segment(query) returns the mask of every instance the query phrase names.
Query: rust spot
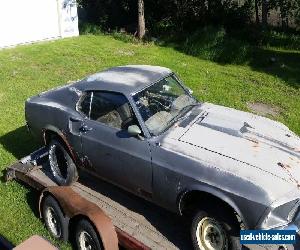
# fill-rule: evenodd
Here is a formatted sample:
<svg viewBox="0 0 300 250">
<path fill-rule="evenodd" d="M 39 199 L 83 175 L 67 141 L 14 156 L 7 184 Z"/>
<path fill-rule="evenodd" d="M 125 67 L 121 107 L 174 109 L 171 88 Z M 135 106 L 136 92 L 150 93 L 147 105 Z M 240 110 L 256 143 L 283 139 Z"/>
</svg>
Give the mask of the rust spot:
<svg viewBox="0 0 300 250">
<path fill-rule="evenodd" d="M 247 138 L 249 141 L 253 142 L 253 143 L 252 147 L 256 149 L 259 148 L 260 144 L 259 146 L 259 141 L 256 139 L 251 138 Z"/>
<path fill-rule="evenodd" d="M 300 184 L 298 180 L 293 176 L 289 169 L 292 167 L 287 164 L 284 164 L 280 162 L 276 163 L 285 170 L 289 176 L 289 179 L 296 184 L 298 189 L 300 189 Z"/>
<path fill-rule="evenodd" d="M 257 139 L 251 138 L 247 138 L 248 140 L 256 144 L 259 144 L 259 141 Z"/>
<path fill-rule="evenodd" d="M 292 150 L 299 153 L 300 152 L 300 148 L 293 148 Z"/>
<path fill-rule="evenodd" d="M 283 168 L 291 168 L 291 166 L 287 164 L 284 164 L 280 162 L 279 161 L 278 166 L 279 166 Z"/>
<path fill-rule="evenodd" d="M 91 162 L 87 156 L 85 156 L 81 159 L 82 165 L 85 169 L 93 169 L 92 164 Z"/>
</svg>

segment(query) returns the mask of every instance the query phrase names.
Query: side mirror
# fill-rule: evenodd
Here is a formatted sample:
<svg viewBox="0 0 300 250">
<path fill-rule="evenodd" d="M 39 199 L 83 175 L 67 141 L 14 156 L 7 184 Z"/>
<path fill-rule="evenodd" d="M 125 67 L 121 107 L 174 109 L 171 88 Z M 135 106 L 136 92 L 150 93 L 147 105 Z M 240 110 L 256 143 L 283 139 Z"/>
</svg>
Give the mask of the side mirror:
<svg viewBox="0 0 300 250">
<path fill-rule="evenodd" d="M 139 136 L 142 132 L 140 128 L 138 128 L 140 127 L 136 125 L 132 125 L 128 127 L 128 133 L 132 136 Z"/>
<path fill-rule="evenodd" d="M 193 90 L 189 88 L 187 88 L 188 91 L 191 96 L 193 94 Z"/>
</svg>

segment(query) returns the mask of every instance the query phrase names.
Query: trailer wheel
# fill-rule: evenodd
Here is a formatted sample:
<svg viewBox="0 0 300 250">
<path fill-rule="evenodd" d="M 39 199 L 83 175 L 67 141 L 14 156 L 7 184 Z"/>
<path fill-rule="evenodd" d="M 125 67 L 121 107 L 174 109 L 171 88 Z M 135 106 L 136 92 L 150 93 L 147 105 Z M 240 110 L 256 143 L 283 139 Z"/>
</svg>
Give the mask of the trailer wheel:
<svg viewBox="0 0 300 250">
<path fill-rule="evenodd" d="M 102 244 L 102 242 L 94 228 L 90 222 L 85 219 L 81 219 L 77 224 L 75 234 L 76 246 L 78 250 L 99 250 L 103 249 Z"/>
<path fill-rule="evenodd" d="M 198 211 L 194 217 L 192 222 L 191 231 L 191 235 L 193 244 L 195 250 L 206 250 L 210 249 L 223 250 L 240 250 L 241 247 L 238 234 L 239 230 L 236 225 L 225 216 L 220 215 L 223 213 L 209 213 L 205 211 Z"/>
<path fill-rule="evenodd" d="M 44 199 L 42 207 L 42 212 L 44 221 L 48 230 L 55 238 L 63 240 L 67 239 L 67 232 L 68 228 L 65 217 L 64 216 L 57 201 L 51 196 L 47 195 Z"/>
<path fill-rule="evenodd" d="M 56 182 L 61 186 L 67 186 L 72 184 L 77 181 L 78 177 L 78 174 L 76 166 L 67 150 L 65 148 L 63 144 L 58 141 L 60 140 L 52 139 L 49 145 L 49 161 L 51 173 L 53 176 Z"/>
</svg>

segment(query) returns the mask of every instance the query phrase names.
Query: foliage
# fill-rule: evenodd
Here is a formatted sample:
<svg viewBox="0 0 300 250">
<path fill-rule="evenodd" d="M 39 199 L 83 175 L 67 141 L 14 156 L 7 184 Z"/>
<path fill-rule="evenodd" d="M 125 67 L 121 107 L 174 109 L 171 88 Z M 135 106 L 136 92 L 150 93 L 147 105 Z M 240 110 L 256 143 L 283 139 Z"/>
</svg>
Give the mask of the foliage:
<svg viewBox="0 0 300 250">
<path fill-rule="evenodd" d="M 300 50 L 300 35 L 297 34 L 293 32 L 286 32 L 275 30 L 270 30 L 265 32 L 264 32 L 262 36 L 262 42 L 265 46 L 282 48 L 294 50 Z"/>
<path fill-rule="evenodd" d="M 80 34 L 83 35 L 91 34 L 98 35 L 103 33 L 101 29 L 101 26 L 91 23 L 85 22 L 83 23 L 79 23 L 79 26 Z"/>
<path fill-rule="evenodd" d="M 183 43 L 182 42 L 181 48 L 185 53 L 199 57 L 205 59 L 222 63 L 228 63 L 226 62 L 235 63 L 241 63 L 246 61 L 248 54 L 250 50 L 250 45 L 246 42 L 241 41 L 229 36 L 223 27 L 217 28 L 210 26 L 204 28 L 199 30 L 192 35 L 187 37 Z"/>
<path fill-rule="evenodd" d="M 223 27 L 207 26 L 202 28 L 191 34 L 184 33 L 182 34 L 170 36 L 163 36 L 159 39 L 167 46 L 171 46 L 189 55 L 192 55 L 204 59 L 213 61 L 224 64 L 225 63 L 244 64 L 254 60 L 253 56 L 255 51 L 259 50 L 261 43 L 266 47 L 275 47 L 283 49 L 300 50 L 300 35 L 273 30 L 266 30 L 260 33 L 254 32 L 249 32 L 249 28 L 236 31 L 228 31 Z M 261 57 L 256 59 L 261 60 Z M 254 30 L 255 26 L 252 27 Z"/>
<path fill-rule="evenodd" d="M 210 25 L 217 26 L 223 26 L 228 30 L 238 30 L 249 26 L 255 20 L 255 3 L 258 4 L 259 15 L 268 18 L 268 12 L 275 9 L 281 13 L 281 17 L 280 21 L 283 29 L 287 29 L 291 24 L 300 20 L 300 0 L 160 0 L 156 1 L 148 0 L 144 0 L 145 4 L 145 10 L 146 26 L 149 34 L 156 36 L 167 33 L 169 34 L 180 31 L 188 32 L 197 30 L 201 27 Z M 135 33 L 137 29 L 137 0 L 79 0 L 82 7 L 86 12 L 85 17 L 80 16 L 86 21 L 99 25 L 105 30 L 125 29 L 128 33 Z M 263 27 L 257 27 L 258 30 Z"/>
</svg>

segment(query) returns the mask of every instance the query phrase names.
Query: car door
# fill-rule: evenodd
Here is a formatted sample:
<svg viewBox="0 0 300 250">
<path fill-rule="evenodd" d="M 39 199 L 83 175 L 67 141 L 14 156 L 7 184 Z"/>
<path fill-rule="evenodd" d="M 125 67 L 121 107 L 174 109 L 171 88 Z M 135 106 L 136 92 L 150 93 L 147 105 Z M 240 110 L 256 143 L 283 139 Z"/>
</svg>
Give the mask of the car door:
<svg viewBox="0 0 300 250">
<path fill-rule="evenodd" d="M 119 93 L 100 91 L 91 92 L 90 103 L 90 109 L 86 119 L 84 120 L 83 129 L 81 133 L 82 147 L 82 154 L 86 157 L 96 173 L 106 180 L 133 192 L 138 193 L 143 196 L 150 198 L 152 191 L 152 176 L 151 155 L 149 142 L 140 138 L 130 136 L 127 131 L 128 125 L 139 125 L 130 104 L 125 96 Z"/>
</svg>

